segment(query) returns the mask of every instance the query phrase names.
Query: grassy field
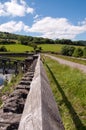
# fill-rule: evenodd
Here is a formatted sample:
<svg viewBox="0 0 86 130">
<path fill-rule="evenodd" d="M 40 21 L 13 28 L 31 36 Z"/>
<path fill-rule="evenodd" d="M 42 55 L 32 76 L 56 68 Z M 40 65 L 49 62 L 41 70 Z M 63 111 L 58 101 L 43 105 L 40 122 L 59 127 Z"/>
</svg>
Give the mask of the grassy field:
<svg viewBox="0 0 86 130">
<path fill-rule="evenodd" d="M 63 45 L 57 44 L 40 44 L 39 47 L 42 47 L 43 51 L 49 51 L 56 52 L 60 52 Z"/>
<path fill-rule="evenodd" d="M 50 84 L 54 95 L 59 108 L 60 112 L 65 128 L 65 130 L 86 130 L 86 97 L 86 75 L 82 73 L 78 70 L 77 69 L 73 69 L 67 66 L 59 64 L 59 63 L 48 58 L 45 58 L 45 68 L 50 81 Z"/>
<path fill-rule="evenodd" d="M 7 49 L 8 51 L 13 52 L 20 52 L 33 51 L 33 48 L 32 47 L 19 44 L 13 44 L 9 45 L 4 45 Z M 37 46 L 40 47 L 41 47 L 43 52 L 47 51 L 56 52 L 60 52 L 63 45 L 61 44 L 41 44 Z M 2 46 L 4 46 L 0 44 L 0 48 Z M 76 45 L 75 47 L 77 47 Z M 82 46 L 81 48 L 83 48 Z M 78 45 L 78 47 L 79 47 L 79 46 Z"/>
<path fill-rule="evenodd" d="M 47 51 L 56 52 L 60 52 L 62 47 L 65 45 L 59 44 L 41 44 L 37 46 L 42 47 L 43 51 Z M 83 48 L 83 46 L 73 46 L 77 48 L 78 47 Z"/>
<path fill-rule="evenodd" d="M 4 45 L 5 47 L 6 47 L 8 51 L 13 52 L 22 52 L 29 51 L 33 51 L 33 48 L 32 47 L 19 44 L 13 44 L 9 45 Z M 42 44 L 38 45 L 38 47 L 42 47 L 43 52 L 44 51 L 47 51 L 60 52 L 61 49 L 63 45 L 59 45 L 49 44 Z M 3 46 L 3 45 L 1 45 L 0 46 L 0 47 Z"/>
<path fill-rule="evenodd" d="M 8 51 L 13 52 L 21 52 L 32 51 L 34 49 L 32 47 L 19 44 L 12 44 L 10 45 L 4 45 L 5 47 L 6 47 Z M 3 46 L 3 45 L 1 45 L 0 46 L 0 47 Z"/>
</svg>

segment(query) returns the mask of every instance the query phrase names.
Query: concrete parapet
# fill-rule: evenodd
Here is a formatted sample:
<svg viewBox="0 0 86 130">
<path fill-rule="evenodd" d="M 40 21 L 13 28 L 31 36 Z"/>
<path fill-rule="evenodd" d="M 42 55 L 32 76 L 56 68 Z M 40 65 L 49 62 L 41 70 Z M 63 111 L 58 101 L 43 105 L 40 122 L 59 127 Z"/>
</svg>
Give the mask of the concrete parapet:
<svg viewBox="0 0 86 130">
<path fill-rule="evenodd" d="M 50 87 L 49 82 L 44 69 L 43 66 L 43 65 L 40 59 L 40 56 L 39 56 L 35 70 L 35 72 L 34 77 L 30 86 L 30 91 L 27 97 L 27 98 L 24 109 L 21 120 L 19 125 L 19 129 L 17 130 L 64 130 L 64 126 L 63 126 L 59 112 L 55 101 L 51 90 Z"/>
</svg>

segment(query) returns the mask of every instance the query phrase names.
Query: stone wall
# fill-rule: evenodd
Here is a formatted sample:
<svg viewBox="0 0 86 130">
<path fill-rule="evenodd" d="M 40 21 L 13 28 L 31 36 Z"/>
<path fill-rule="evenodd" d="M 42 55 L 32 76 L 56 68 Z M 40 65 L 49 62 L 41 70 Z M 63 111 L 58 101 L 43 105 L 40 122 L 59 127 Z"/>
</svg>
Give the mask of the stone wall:
<svg viewBox="0 0 86 130">
<path fill-rule="evenodd" d="M 24 75 L 21 80 L 15 88 L 13 92 L 11 93 L 3 104 L 3 106 L 0 110 L 0 130 L 18 130 L 19 125 L 23 110 L 26 99 L 30 89 L 30 85 L 34 76 L 34 72 L 37 60 L 35 58 L 25 74 Z"/>
<path fill-rule="evenodd" d="M 43 67 L 43 65 L 40 59 L 40 54 L 37 60 L 37 56 L 35 56 L 33 62 L 30 66 L 27 71 L 24 75 L 19 83 L 16 87 L 14 91 L 10 94 L 6 101 L 5 101 L 2 109 L 0 109 L 0 130 L 64 130 L 64 127 L 62 123 L 61 118 L 59 113 L 58 108 L 54 99 L 47 76 L 46 77 L 46 73 Z"/>
<path fill-rule="evenodd" d="M 35 72 L 33 80 L 30 86 L 30 91 L 27 97 L 27 98 L 24 109 L 19 126 L 19 129 L 17 130 L 64 130 L 64 126 L 63 126 L 59 112 L 55 101 L 51 90 L 50 87 L 49 82 L 44 69 L 43 66 L 43 65 L 40 59 L 40 56 L 39 56 L 35 70 Z"/>
</svg>

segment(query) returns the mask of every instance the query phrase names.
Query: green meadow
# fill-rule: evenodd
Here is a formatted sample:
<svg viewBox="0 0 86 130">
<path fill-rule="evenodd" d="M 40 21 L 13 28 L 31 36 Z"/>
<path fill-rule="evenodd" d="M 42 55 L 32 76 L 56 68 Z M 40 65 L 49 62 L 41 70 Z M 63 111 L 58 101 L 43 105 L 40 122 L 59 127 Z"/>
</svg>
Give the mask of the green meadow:
<svg viewBox="0 0 86 130">
<path fill-rule="evenodd" d="M 37 46 L 42 48 L 42 51 L 47 51 L 56 52 L 60 52 L 62 47 L 66 45 L 58 44 L 41 44 Z M 71 45 L 77 48 L 78 47 L 83 48 L 83 46 L 77 46 Z"/>
<path fill-rule="evenodd" d="M 45 61 L 44 65 L 49 79 L 50 85 L 52 89 L 54 96 L 58 106 L 62 119 L 65 129 L 66 130 L 86 130 L 86 97 L 86 74 L 84 74 L 81 72 L 79 70 L 68 67 L 69 66 L 59 64 L 58 62 L 46 57 L 42 57 L 46 60 Z"/>
<path fill-rule="evenodd" d="M 20 44 L 16 43 L 17 44 L 9 44 L 11 45 L 7 44 L 7 45 L 0 44 L 0 48 L 2 46 L 5 46 L 9 53 L 10 52 L 20 52 L 33 51 L 34 50 L 33 47 Z M 43 52 L 51 52 L 49 51 L 54 52 L 60 52 L 61 50 L 61 48 L 65 45 L 59 44 L 40 44 L 36 46 L 41 47 Z M 82 45 L 81 48 L 83 48 Z M 76 45 L 75 47 L 77 47 Z M 78 47 L 79 47 L 79 46 L 78 45 Z"/>
<path fill-rule="evenodd" d="M 9 45 L 4 45 L 5 47 L 6 47 L 8 51 L 13 52 L 22 52 L 29 51 L 33 51 L 33 48 L 29 46 L 18 44 L 13 44 Z M 37 46 L 42 48 L 42 51 L 46 52 L 45 51 L 59 52 L 60 52 L 61 49 L 63 45 L 57 44 L 59 45 L 53 44 L 41 44 Z M 0 46 L 0 47 L 3 46 L 3 45 L 1 45 Z"/>
<path fill-rule="evenodd" d="M 60 52 L 63 45 L 59 44 L 39 44 L 41 45 L 37 45 L 42 48 L 42 51 L 47 51 L 56 52 Z"/>
<path fill-rule="evenodd" d="M 20 52 L 33 51 L 33 48 L 29 46 L 18 44 L 13 44 L 9 45 L 4 45 L 9 52 Z M 0 48 L 2 46 L 4 46 L 0 44 Z"/>
</svg>

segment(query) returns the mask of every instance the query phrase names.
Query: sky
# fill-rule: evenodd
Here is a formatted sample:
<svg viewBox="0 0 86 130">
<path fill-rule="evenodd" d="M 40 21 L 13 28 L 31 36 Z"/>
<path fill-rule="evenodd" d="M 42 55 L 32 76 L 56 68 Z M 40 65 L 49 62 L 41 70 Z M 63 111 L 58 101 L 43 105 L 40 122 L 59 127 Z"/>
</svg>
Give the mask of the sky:
<svg viewBox="0 0 86 130">
<path fill-rule="evenodd" d="M 86 40 L 86 0 L 0 0 L 0 31 L 7 32 L 24 35 L 40 37 L 48 38 L 53 39 L 62 39 L 81 40 Z"/>
</svg>

